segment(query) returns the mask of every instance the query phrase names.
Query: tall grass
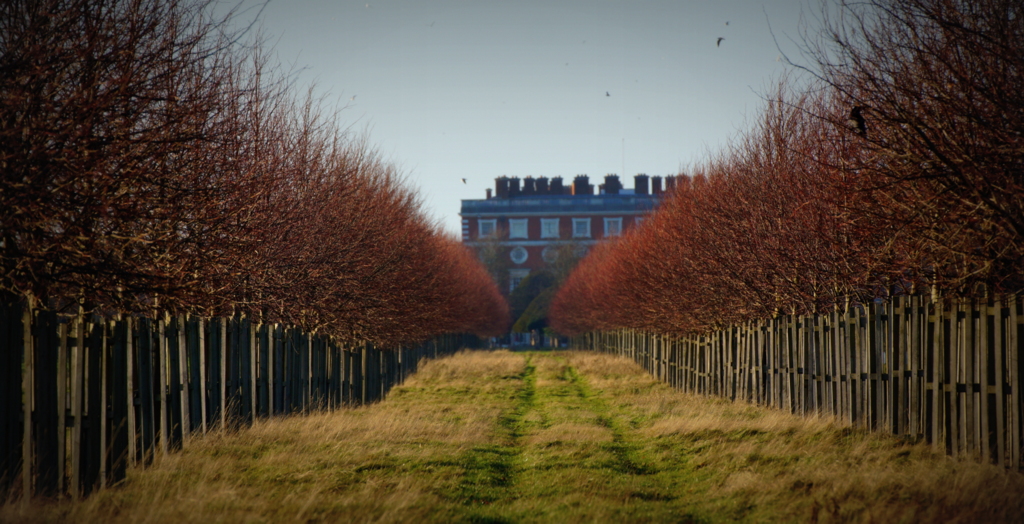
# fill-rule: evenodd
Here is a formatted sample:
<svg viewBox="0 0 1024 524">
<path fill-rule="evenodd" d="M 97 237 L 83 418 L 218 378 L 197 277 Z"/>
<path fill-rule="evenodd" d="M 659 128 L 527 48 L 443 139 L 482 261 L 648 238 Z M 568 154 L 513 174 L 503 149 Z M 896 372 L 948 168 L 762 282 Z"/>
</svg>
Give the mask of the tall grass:
<svg viewBox="0 0 1024 524">
<path fill-rule="evenodd" d="M 749 405 L 681 394 L 652 379 L 632 362 L 602 354 L 564 352 L 527 354 L 500 352 L 468 352 L 430 362 L 380 404 L 327 414 L 275 419 L 236 433 L 212 435 L 181 453 L 159 458 L 154 468 L 132 472 L 124 484 L 81 501 L 57 500 L 9 501 L 0 508 L 0 522 L 151 522 L 548 522 L 613 521 L 688 522 L 737 520 L 752 521 L 889 521 L 1020 522 L 1024 514 L 1024 476 L 988 465 L 958 462 L 924 447 L 846 427 L 832 419 L 808 419 Z"/>
</svg>

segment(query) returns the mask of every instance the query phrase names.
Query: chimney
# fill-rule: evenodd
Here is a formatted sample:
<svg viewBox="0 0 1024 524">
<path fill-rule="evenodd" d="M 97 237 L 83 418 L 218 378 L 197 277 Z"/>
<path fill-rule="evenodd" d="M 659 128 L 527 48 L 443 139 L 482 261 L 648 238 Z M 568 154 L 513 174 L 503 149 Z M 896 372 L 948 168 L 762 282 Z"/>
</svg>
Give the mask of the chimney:
<svg viewBox="0 0 1024 524">
<path fill-rule="evenodd" d="M 639 174 L 635 176 L 634 191 L 635 195 L 645 195 L 649 194 L 648 185 L 648 176 L 645 174 Z"/>
<path fill-rule="evenodd" d="M 509 197 L 509 178 L 506 176 L 502 176 L 495 179 L 496 183 L 495 192 L 496 198 L 504 199 Z"/>
<path fill-rule="evenodd" d="M 614 174 L 608 174 L 605 178 L 604 189 L 604 193 L 610 195 L 615 195 L 620 194 L 620 190 L 622 189 L 622 185 L 620 181 L 618 176 Z"/>
<path fill-rule="evenodd" d="M 674 175 L 669 175 L 665 177 L 665 192 L 671 192 L 675 188 L 675 184 L 676 178 Z"/>
<path fill-rule="evenodd" d="M 492 198 L 492 189 L 490 188 L 486 188 L 486 199 L 489 200 Z"/>
<path fill-rule="evenodd" d="M 535 181 L 532 177 L 528 176 L 523 180 L 523 187 L 522 194 L 528 196 L 536 194 L 536 188 Z"/>
<path fill-rule="evenodd" d="M 574 180 L 572 188 L 572 195 L 593 195 L 593 188 L 589 184 L 589 177 L 585 175 L 577 175 Z"/>
<path fill-rule="evenodd" d="M 539 195 L 546 195 L 549 193 L 548 180 L 546 177 L 540 177 L 535 180 L 536 188 L 536 193 Z"/>
<path fill-rule="evenodd" d="M 564 194 L 563 182 L 561 177 L 553 177 L 550 181 L 550 193 L 553 195 L 560 195 Z"/>
<path fill-rule="evenodd" d="M 521 192 L 520 189 L 520 179 L 517 177 L 511 177 L 509 180 L 509 190 L 508 194 L 510 198 L 519 196 Z"/>
<path fill-rule="evenodd" d="M 651 179 L 651 194 L 658 195 L 662 193 L 662 176 L 653 176 Z"/>
</svg>

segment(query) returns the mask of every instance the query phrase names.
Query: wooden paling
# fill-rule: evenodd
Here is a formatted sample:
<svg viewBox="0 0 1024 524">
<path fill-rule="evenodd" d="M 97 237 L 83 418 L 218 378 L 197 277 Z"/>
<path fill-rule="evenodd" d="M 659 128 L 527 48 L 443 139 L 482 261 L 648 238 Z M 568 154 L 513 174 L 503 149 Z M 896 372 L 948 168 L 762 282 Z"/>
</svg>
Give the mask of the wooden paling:
<svg viewBox="0 0 1024 524">
<path fill-rule="evenodd" d="M 1024 320 L 1020 296 L 1007 296 L 990 299 L 934 301 L 929 297 L 909 296 L 885 302 L 851 306 L 842 311 L 800 316 L 785 315 L 692 336 L 676 338 L 624 329 L 575 337 L 572 347 L 603 351 L 633 359 L 656 377 L 683 391 L 752 402 L 800 414 L 833 416 L 853 425 L 928 443 L 956 457 L 983 461 L 1019 470 L 1024 433 L 1020 393 Z"/>
<path fill-rule="evenodd" d="M 241 428 L 260 418 L 314 411 L 377 401 L 416 370 L 420 360 L 453 353 L 466 341 L 453 335 L 441 336 L 418 347 L 385 350 L 366 343 L 355 346 L 292 326 L 256 322 L 243 316 L 207 319 L 188 315 L 104 318 L 38 308 L 31 302 L 0 304 L 0 484 L 0 496 L 16 490 L 23 496 L 82 496 L 125 480 L 128 467 L 150 465 L 156 453 L 167 454 L 180 449 L 214 428 Z"/>
</svg>

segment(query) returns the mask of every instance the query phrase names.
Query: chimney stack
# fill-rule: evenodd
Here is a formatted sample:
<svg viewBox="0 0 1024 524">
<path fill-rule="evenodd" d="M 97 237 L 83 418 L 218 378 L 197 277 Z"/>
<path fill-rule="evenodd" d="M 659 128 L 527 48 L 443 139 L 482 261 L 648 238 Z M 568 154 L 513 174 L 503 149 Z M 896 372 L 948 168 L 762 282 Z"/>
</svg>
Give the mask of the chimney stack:
<svg viewBox="0 0 1024 524">
<path fill-rule="evenodd" d="M 649 194 L 648 185 L 648 175 L 644 174 L 639 174 L 635 176 L 634 190 L 634 194 L 639 195 L 645 195 Z"/>
<path fill-rule="evenodd" d="M 577 175 L 574 180 L 572 190 L 572 195 L 593 195 L 593 187 L 589 185 L 589 177 L 586 175 Z"/>
<path fill-rule="evenodd" d="M 536 186 L 536 193 L 539 195 L 545 195 L 549 194 L 548 178 L 544 177 L 538 177 L 535 182 Z"/>
<path fill-rule="evenodd" d="M 496 183 L 495 192 L 496 198 L 503 199 L 508 198 L 509 194 L 509 178 L 503 175 L 503 176 L 496 178 Z"/>
<path fill-rule="evenodd" d="M 665 177 L 665 192 L 671 192 L 675 188 L 675 184 L 676 178 L 674 175 L 669 175 Z"/>
<path fill-rule="evenodd" d="M 662 193 L 662 176 L 653 176 L 651 179 L 651 194 L 658 195 Z"/>
<path fill-rule="evenodd" d="M 619 179 L 618 175 L 613 174 L 609 174 L 605 177 L 604 190 L 605 194 L 612 195 L 619 195 L 622 188 L 622 185 Z"/>
<path fill-rule="evenodd" d="M 509 180 L 509 186 L 508 197 L 517 197 L 521 194 L 520 187 L 520 179 L 517 177 L 511 177 Z"/>
<path fill-rule="evenodd" d="M 492 198 L 492 189 L 490 188 L 486 188 L 486 199 L 489 200 Z"/>
<path fill-rule="evenodd" d="M 550 181 L 550 193 L 553 195 L 560 195 L 564 194 L 565 190 L 563 186 L 563 182 L 561 177 L 553 177 Z"/>
<path fill-rule="evenodd" d="M 531 176 L 527 176 L 523 181 L 523 187 L 522 194 L 525 196 L 531 196 L 536 194 L 536 189 L 535 180 Z"/>
</svg>

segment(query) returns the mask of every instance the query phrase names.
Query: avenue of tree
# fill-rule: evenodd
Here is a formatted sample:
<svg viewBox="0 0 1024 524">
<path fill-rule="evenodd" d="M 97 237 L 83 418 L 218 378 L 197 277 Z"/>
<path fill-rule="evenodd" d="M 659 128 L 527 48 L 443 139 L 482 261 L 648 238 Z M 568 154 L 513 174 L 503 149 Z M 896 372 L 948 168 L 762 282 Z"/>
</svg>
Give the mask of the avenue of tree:
<svg viewBox="0 0 1024 524">
<path fill-rule="evenodd" d="M 781 313 L 813 313 L 900 294 L 959 296 L 1018 292 L 1024 285 L 1024 4 L 1005 0 L 872 0 L 857 3 L 823 2 L 818 19 L 822 24 L 805 32 L 800 57 L 792 60 L 812 79 L 800 84 L 782 79 L 752 127 L 678 180 L 673 194 L 643 226 L 619 240 L 595 248 L 563 285 L 551 305 L 552 326 L 562 334 L 625 327 L 668 333 L 688 333 Z"/>
<path fill-rule="evenodd" d="M 33 296 L 40 304 L 70 309 L 79 304 L 89 311 L 145 312 L 158 309 L 214 315 L 242 313 L 269 321 L 289 322 L 337 336 L 383 344 L 414 342 L 442 333 L 465 332 L 487 335 L 502 332 L 508 325 L 507 305 L 489 275 L 473 254 L 426 219 L 414 194 L 402 186 L 401 177 L 360 138 L 351 136 L 317 98 L 294 95 L 289 76 L 271 65 L 257 35 L 245 27 L 236 31 L 237 14 L 214 17 L 214 2 L 203 0 L 13 0 L 0 5 L 0 291 L 8 301 Z"/>
</svg>

